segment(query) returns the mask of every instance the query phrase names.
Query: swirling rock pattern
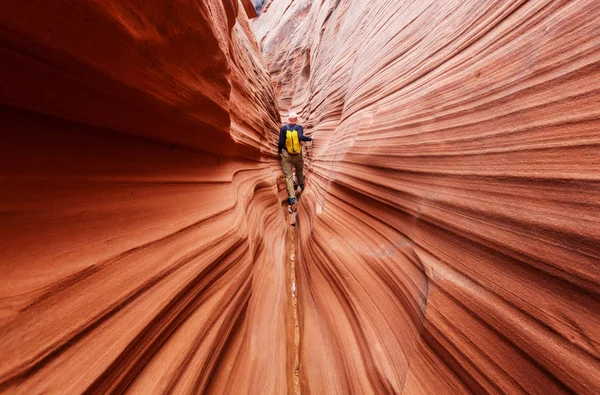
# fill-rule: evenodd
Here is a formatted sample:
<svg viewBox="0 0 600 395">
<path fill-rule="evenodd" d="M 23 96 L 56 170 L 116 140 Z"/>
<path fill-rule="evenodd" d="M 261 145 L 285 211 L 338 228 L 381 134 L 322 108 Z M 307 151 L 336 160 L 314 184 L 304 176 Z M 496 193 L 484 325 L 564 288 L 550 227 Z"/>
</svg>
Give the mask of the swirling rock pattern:
<svg viewBox="0 0 600 395">
<path fill-rule="evenodd" d="M 250 0 L 168 1 L 51 1 L 3 2 L 0 6 L 0 135 L 0 241 L 0 392 L 13 394 L 130 392 L 139 393 L 287 393 L 287 325 L 284 265 L 286 225 L 281 213 L 273 157 L 278 119 L 272 86 L 246 15 Z"/>
<path fill-rule="evenodd" d="M 253 26 L 271 73 L 282 112 L 299 111 L 316 143 L 306 151 L 309 160 L 308 189 L 303 196 L 299 215 L 298 287 L 301 328 L 301 381 L 303 394 L 446 393 L 599 393 L 600 383 L 600 1 L 391 0 L 273 0 L 267 3 Z"/>
</svg>

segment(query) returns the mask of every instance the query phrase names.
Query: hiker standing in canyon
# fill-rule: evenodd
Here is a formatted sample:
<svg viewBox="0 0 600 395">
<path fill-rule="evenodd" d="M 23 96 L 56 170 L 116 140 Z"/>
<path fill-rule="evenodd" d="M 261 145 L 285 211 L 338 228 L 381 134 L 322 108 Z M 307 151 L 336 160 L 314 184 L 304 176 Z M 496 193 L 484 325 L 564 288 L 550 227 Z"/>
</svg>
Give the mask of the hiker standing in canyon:
<svg viewBox="0 0 600 395">
<path fill-rule="evenodd" d="M 293 170 L 295 167 L 298 186 L 304 191 L 303 162 L 302 151 L 300 141 L 312 141 L 312 138 L 303 135 L 303 126 L 297 124 L 298 116 L 295 112 L 291 112 L 288 116 L 289 123 L 283 125 L 280 129 L 278 151 L 282 159 L 282 169 L 285 176 L 288 195 L 288 202 L 294 212 L 296 205 L 296 192 L 293 180 Z"/>
</svg>

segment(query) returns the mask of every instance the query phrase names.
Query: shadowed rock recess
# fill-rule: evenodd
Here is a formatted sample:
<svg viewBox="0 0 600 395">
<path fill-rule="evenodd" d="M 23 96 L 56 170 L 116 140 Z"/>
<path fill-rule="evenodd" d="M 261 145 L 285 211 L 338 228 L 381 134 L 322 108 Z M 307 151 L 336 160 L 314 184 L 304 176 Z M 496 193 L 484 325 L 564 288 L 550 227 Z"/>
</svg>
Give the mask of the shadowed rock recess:
<svg viewBox="0 0 600 395">
<path fill-rule="evenodd" d="M 600 2 L 592 0 L 264 0 L 258 19 L 251 0 L 151 0 L 27 1 L 3 1 L 0 10 L 0 394 L 57 393 L 365 394 L 600 393 Z M 306 146 L 307 188 L 300 201 L 296 231 L 286 225 L 285 192 L 275 146 L 281 115 L 296 110 L 315 142 Z"/>
</svg>

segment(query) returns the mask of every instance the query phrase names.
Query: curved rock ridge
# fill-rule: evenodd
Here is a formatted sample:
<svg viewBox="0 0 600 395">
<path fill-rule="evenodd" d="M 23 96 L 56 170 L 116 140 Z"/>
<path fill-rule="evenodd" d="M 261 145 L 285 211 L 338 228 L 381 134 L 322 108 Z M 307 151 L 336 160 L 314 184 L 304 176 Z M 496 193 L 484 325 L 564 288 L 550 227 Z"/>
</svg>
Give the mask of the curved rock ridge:
<svg viewBox="0 0 600 395">
<path fill-rule="evenodd" d="M 299 209 L 298 292 L 301 327 L 301 392 L 316 394 L 568 393 L 595 394 L 600 387 L 600 3 L 586 0 L 560 1 L 508 1 L 272 0 L 252 24 L 271 74 L 282 114 L 290 110 L 298 111 L 315 143 L 305 151 L 309 167 L 307 187 Z"/>
<path fill-rule="evenodd" d="M 256 394 L 287 393 L 288 384 L 286 318 L 285 259 L 286 224 L 280 211 L 275 154 L 278 115 L 270 80 L 246 15 L 249 0 L 167 1 L 150 0 L 126 2 L 110 0 L 79 2 L 57 0 L 46 2 L 4 2 L 0 7 L 0 130 L 1 145 L 0 166 L 0 392 L 14 394 L 57 393 L 251 393 Z"/>
</svg>

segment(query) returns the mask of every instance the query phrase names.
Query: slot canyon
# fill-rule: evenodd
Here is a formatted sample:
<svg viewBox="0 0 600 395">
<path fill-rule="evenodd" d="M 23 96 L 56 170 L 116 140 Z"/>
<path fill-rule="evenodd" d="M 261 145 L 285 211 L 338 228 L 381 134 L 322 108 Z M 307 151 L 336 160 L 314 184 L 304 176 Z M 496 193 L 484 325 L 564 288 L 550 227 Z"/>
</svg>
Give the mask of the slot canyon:
<svg viewBox="0 0 600 395">
<path fill-rule="evenodd" d="M 0 394 L 134 393 L 139 394 L 600 394 L 600 1 L 592 0 L 87 0 L 24 0 L 0 2 Z M 306 188 L 298 202 L 297 226 L 290 226 L 286 188 L 277 147 L 279 127 L 295 111 L 312 142 L 303 143 Z"/>
</svg>

